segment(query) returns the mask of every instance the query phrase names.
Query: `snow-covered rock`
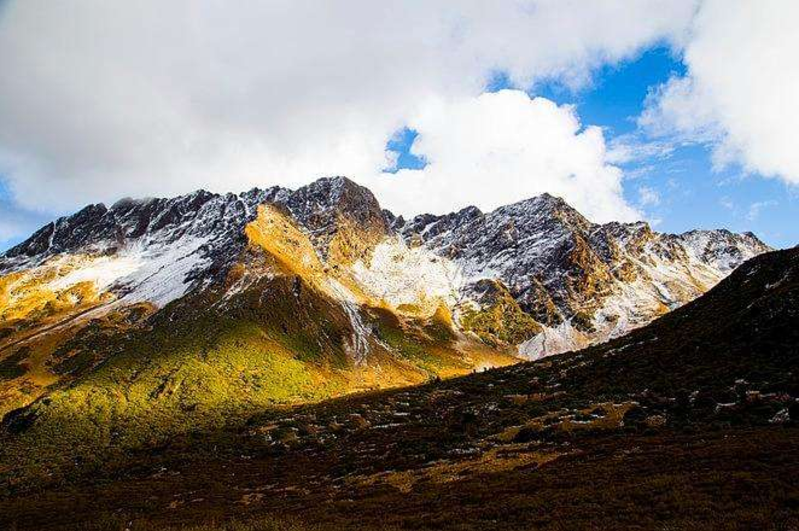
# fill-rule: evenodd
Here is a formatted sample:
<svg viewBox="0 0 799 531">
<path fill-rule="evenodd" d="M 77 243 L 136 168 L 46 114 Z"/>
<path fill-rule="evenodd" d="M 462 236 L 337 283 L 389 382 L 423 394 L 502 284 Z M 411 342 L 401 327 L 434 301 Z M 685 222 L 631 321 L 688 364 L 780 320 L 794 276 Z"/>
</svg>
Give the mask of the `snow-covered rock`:
<svg viewBox="0 0 799 531">
<path fill-rule="evenodd" d="M 236 194 L 214 194 L 203 190 L 171 199 L 120 200 L 112 206 L 94 205 L 49 224 L 0 257 L 0 275 L 17 274 L 47 277 L 49 290 L 60 293 L 81 282 L 93 282 L 98 290 L 114 294 L 115 305 L 148 301 L 160 308 L 192 291 L 223 286 L 232 268 L 240 263 L 249 244 L 244 228 L 256 219 L 260 204 L 270 204 L 281 210 L 308 238 L 321 263 L 329 270 L 328 295 L 338 300 L 353 323 L 352 353 L 361 358 L 369 331 L 360 319 L 358 303 L 379 303 L 398 313 L 429 318 L 441 304 L 448 306 L 457 321 L 464 311 L 479 311 L 486 303 L 478 282 L 487 279 L 503 283 L 521 310 L 540 324 L 543 331 L 518 345 L 519 355 L 534 358 L 577 348 L 623 334 L 704 293 L 744 261 L 770 249 L 751 233 L 735 234 L 725 230 L 693 231 L 678 235 L 656 233 L 645 223 L 593 224 L 561 199 L 546 194 L 484 213 L 473 206 L 445 216 L 421 215 L 407 221 L 382 209 L 370 191 L 341 176 L 319 180 L 295 191 L 277 187 Z M 243 289 L 241 278 L 226 289 Z"/>
<path fill-rule="evenodd" d="M 534 358 L 574 349 L 623 334 L 701 295 L 746 260 L 771 249 L 750 233 L 734 234 L 726 230 L 694 231 L 679 235 L 655 233 L 646 223 L 611 223 L 600 225 L 592 223 L 560 199 L 546 194 L 484 213 L 473 206 L 445 216 L 423 215 L 395 225 L 409 245 L 417 245 L 451 260 L 463 272 L 465 294 L 482 278 L 502 281 L 523 309 L 544 325 L 544 332 L 520 345 L 519 353 L 525 357 Z"/>
</svg>

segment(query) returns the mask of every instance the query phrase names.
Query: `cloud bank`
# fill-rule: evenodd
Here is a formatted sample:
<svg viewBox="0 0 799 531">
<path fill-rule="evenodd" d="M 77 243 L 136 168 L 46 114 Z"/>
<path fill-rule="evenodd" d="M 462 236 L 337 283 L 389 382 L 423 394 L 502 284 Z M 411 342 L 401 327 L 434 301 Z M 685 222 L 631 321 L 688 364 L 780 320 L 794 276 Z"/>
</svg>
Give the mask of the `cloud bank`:
<svg viewBox="0 0 799 531">
<path fill-rule="evenodd" d="M 454 206 L 474 205 L 487 210 L 546 192 L 566 198 L 574 207 L 595 221 L 640 219 L 641 214 L 626 204 L 622 196 L 621 171 L 608 163 L 603 131 L 595 126 L 583 129 L 572 107 L 557 105 L 545 98 L 531 98 L 522 91 L 506 90 L 456 101 L 432 103 L 409 123 L 419 134 L 412 147 L 412 153 L 424 156 L 428 166 L 419 170 L 402 170 L 391 176 L 374 177 L 367 182 L 389 209 L 408 214 L 449 211 Z"/>
<path fill-rule="evenodd" d="M 301 2 L 288 1 L 142 0 L 138 2 L 11 0 L 0 9 L 0 169 L 15 200 L 24 207 L 54 211 L 71 209 L 90 201 L 112 201 L 120 196 L 171 195 L 202 187 L 220 192 L 274 184 L 296 186 L 321 175 L 344 174 L 370 184 L 389 163 L 386 142 L 396 130 L 411 123 L 422 132 L 417 148 L 433 161 L 429 169 L 385 178 L 408 180 L 407 186 L 383 186 L 386 201 L 409 214 L 426 206 L 442 212 L 472 203 L 493 205 L 547 190 L 560 195 L 600 217 L 636 215 L 620 196 L 619 172 L 605 163 L 602 133 L 589 127 L 582 131 L 572 110 L 521 95 L 479 96 L 493 71 L 507 72 L 514 85 L 527 87 L 542 79 L 557 79 L 574 87 L 589 82 L 592 69 L 627 58 L 658 42 L 681 43 L 697 3 L 693 0 L 507 0 L 487 4 L 476 0 Z M 417 192 L 427 186 L 441 195 L 434 199 Z M 458 131 L 448 120 L 476 129 L 471 132 Z"/>
<path fill-rule="evenodd" d="M 652 93 L 640 123 L 655 135 L 674 136 L 681 140 L 706 143 L 714 148 L 714 162 L 720 166 L 735 162 L 752 172 L 781 179 L 790 184 L 799 185 L 799 153 L 795 133 L 799 120 L 799 30 L 799 3 L 792 0 L 705 0 L 693 21 L 683 58 L 689 73 L 684 77 L 675 77 Z"/>
</svg>

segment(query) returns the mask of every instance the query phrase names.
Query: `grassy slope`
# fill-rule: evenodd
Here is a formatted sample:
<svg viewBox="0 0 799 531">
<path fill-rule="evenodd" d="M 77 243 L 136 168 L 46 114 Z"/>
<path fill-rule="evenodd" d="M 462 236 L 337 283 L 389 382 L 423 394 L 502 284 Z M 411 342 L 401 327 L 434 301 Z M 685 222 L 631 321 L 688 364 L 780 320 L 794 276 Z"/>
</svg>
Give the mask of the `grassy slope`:
<svg viewBox="0 0 799 531">
<path fill-rule="evenodd" d="M 487 344 L 497 346 L 518 345 L 538 334 L 543 330 L 542 326 L 520 308 L 519 304 L 515 301 L 505 286 L 498 282 L 484 281 L 486 285 L 490 282 L 492 294 L 481 310 L 467 310 L 462 320 L 463 328 L 474 333 Z"/>
<path fill-rule="evenodd" d="M 57 477 L 74 469 L 86 470 L 122 462 L 130 451 L 159 447 L 173 437 L 239 424 L 254 414 L 295 403 L 313 402 L 355 391 L 424 382 L 438 375 L 447 376 L 470 372 L 477 361 L 505 365 L 511 360 L 496 353 L 482 353 L 473 361 L 454 349 L 455 336 L 440 322 L 405 324 L 387 310 L 372 309 L 364 318 L 376 329 L 370 357 L 364 364 L 354 364 L 345 349 L 351 333 L 349 320 L 340 307 L 294 276 L 280 276 L 273 279 L 263 279 L 229 299 L 182 300 L 152 318 L 147 327 L 117 335 L 98 335 L 94 326 L 88 326 L 68 344 L 69 355 L 54 366 L 65 370 L 87 359 L 101 363 L 63 384 L 27 409 L 11 413 L 6 421 L 11 433 L 5 436 L 0 455 L 6 476 L 12 483 Z"/>
<path fill-rule="evenodd" d="M 82 262 L 80 257 L 74 257 L 25 273 L 14 273 L 0 276 L 0 418 L 9 411 L 28 404 L 46 393 L 48 387 L 58 382 L 63 374 L 50 366 L 57 349 L 86 324 L 79 318 L 113 299 L 110 294 L 99 292 L 91 282 L 81 282 L 64 289 L 55 288 L 52 283 Z M 113 312 L 105 318 L 122 326 L 126 316 Z"/>
<path fill-rule="evenodd" d="M 129 308 L 52 330 L 9 348 L 0 356 L 0 414 L 7 413 L 0 451 L 0 474 L 16 486 L 34 479 L 50 481 L 74 470 L 89 470 L 122 462 L 130 452 L 158 447 L 175 437 L 241 424 L 253 414 L 298 403 L 313 402 L 348 393 L 424 382 L 431 379 L 468 373 L 476 367 L 506 365 L 515 361 L 511 356 L 472 344 L 452 332 L 447 316 L 439 312 L 430 319 L 403 319 L 380 307 L 362 309 L 361 318 L 373 331 L 366 360 L 356 360 L 351 351 L 353 326 L 342 305 L 329 294 L 331 268 L 320 261 L 307 235 L 279 210 L 261 206 L 258 219 L 247 227 L 246 234 L 251 244 L 230 271 L 225 284 L 181 299 L 152 315 L 152 308 Z M 83 306 L 77 305 L 58 315 L 63 320 L 78 316 Z M 5 301 L 31 308 L 33 296 Z M 29 390 L 33 369 L 45 377 Z"/>
</svg>

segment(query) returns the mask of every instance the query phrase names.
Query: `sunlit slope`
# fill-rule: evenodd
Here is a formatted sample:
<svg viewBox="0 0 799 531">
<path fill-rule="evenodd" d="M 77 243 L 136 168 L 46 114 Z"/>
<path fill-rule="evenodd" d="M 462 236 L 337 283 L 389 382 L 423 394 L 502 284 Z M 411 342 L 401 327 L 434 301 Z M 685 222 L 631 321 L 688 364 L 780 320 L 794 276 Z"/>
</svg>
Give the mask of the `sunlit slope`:
<svg viewBox="0 0 799 531">
<path fill-rule="evenodd" d="M 152 448 L 176 436 L 237 423 L 266 409 L 332 397 L 359 391 L 413 384 L 515 362 L 511 355 L 490 349 L 454 330 L 448 313 L 443 309 L 424 319 L 402 316 L 375 304 L 365 294 L 348 290 L 346 277 L 330 276 L 306 236 L 278 212 L 265 209 L 245 230 L 250 242 L 222 285 L 184 296 L 147 318 L 141 316 L 133 325 L 111 319 L 120 310 L 69 329 L 71 335 L 49 332 L 43 335 L 57 339 L 59 347 L 51 352 L 46 363 L 52 377 L 47 395 L 29 407 L 9 413 L 6 420 L 12 437 L 4 446 L 5 457 L 39 478 L 75 465 L 75 455 L 66 463 L 63 448 L 76 450 L 77 463 L 103 462 L 137 448 Z M 26 356 L 32 352 L 25 342 L 13 348 L 13 356 Z M 32 342 L 39 349 L 47 342 L 41 338 Z"/>
</svg>

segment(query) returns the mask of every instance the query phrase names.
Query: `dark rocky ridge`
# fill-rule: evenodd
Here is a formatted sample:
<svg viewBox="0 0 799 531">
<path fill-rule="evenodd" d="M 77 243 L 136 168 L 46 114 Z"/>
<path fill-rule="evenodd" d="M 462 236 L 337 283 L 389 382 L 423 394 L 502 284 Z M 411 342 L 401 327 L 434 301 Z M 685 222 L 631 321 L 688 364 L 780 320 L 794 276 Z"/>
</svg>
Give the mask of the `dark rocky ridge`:
<svg viewBox="0 0 799 531">
<path fill-rule="evenodd" d="M 109 208 L 102 204 L 89 205 L 75 214 L 63 217 L 42 227 L 26 240 L 0 255 L 0 274 L 41 263 L 49 257 L 63 253 L 87 253 L 112 254 L 127 245 L 176 245 L 183 237 L 203 238 L 207 240 L 203 253 L 213 262 L 206 271 L 194 272 L 197 278 L 207 272 L 221 272 L 240 253 L 246 243 L 244 227 L 256 217 L 258 204 L 273 204 L 283 207 L 318 240 L 328 241 L 342 218 L 357 225 L 373 227 L 388 234 L 389 228 L 377 201 L 369 190 L 341 176 L 320 179 L 295 191 L 280 187 L 256 188 L 241 194 L 217 194 L 201 190 L 176 198 L 122 199 Z"/>
</svg>

